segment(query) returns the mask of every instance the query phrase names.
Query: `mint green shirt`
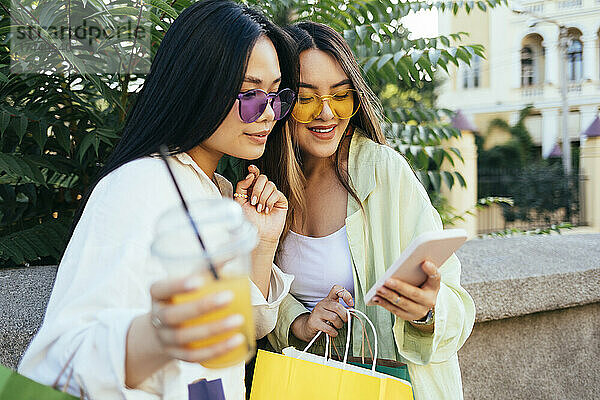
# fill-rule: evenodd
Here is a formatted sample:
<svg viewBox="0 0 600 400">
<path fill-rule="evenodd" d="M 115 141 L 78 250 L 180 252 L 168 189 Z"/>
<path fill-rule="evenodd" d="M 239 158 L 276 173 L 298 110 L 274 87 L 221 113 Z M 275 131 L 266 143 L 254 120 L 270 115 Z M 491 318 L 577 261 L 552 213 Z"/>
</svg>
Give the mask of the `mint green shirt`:
<svg viewBox="0 0 600 400">
<path fill-rule="evenodd" d="M 364 295 L 416 236 L 424 232 L 443 229 L 439 215 L 431 203 L 425 190 L 404 158 L 391 148 L 371 141 L 356 130 L 350 144 L 348 166 L 350 180 L 361 202 L 364 212 L 356 201 L 349 194 L 347 208 L 346 227 L 352 260 L 354 280 L 355 308 L 366 313 L 377 329 L 379 357 L 405 362 L 408 366 L 416 400 L 463 399 L 462 386 L 457 353 L 468 337 L 474 324 L 475 310 L 473 299 L 460 284 L 461 265 L 455 254 L 440 267 L 441 285 L 435 308 L 435 328 L 433 333 L 424 333 L 380 306 L 365 306 Z M 275 329 L 269 336 L 269 341 L 276 351 L 292 345 L 302 349 L 305 344 L 293 336 L 290 331 L 291 323 L 300 315 L 309 311 L 292 296 L 288 295 L 281 304 Z M 360 356 L 363 350 L 362 326 L 354 322 L 351 343 L 353 355 Z M 342 328 L 334 343 L 342 355 L 345 345 L 345 333 Z M 310 350 L 316 353 L 324 354 L 323 342 Z M 370 344 L 374 343 L 372 336 L 369 332 Z M 370 356 L 368 349 L 363 354 Z"/>
</svg>

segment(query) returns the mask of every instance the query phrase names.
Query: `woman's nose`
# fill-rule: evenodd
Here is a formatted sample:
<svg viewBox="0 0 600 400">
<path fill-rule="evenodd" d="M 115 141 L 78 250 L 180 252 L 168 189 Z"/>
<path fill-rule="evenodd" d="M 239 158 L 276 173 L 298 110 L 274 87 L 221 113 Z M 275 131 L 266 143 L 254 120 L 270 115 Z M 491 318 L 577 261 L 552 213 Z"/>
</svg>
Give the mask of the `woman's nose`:
<svg viewBox="0 0 600 400">
<path fill-rule="evenodd" d="M 318 118 L 324 121 L 332 120 L 335 116 L 331 109 L 329 104 L 329 100 L 325 99 L 324 101 L 323 99 L 323 107 L 320 114 L 319 114 Z"/>
</svg>

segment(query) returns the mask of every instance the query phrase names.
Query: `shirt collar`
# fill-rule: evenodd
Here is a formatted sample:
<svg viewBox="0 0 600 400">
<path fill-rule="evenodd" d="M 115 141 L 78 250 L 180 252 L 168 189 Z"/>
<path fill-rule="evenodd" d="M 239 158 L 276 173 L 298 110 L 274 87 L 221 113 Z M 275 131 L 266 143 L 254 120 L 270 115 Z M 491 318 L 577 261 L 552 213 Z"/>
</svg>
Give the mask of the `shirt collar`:
<svg viewBox="0 0 600 400">
<path fill-rule="evenodd" d="M 219 175 L 215 173 L 215 179 L 217 184 L 211 179 L 208 176 L 198 165 L 189 154 L 185 152 L 181 152 L 173 155 L 172 157 L 182 164 L 189 166 L 194 169 L 201 179 L 207 183 L 213 189 L 222 194 L 221 185 L 221 181 L 223 178 Z"/>
<path fill-rule="evenodd" d="M 348 162 L 348 171 L 351 182 L 361 202 L 365 200 L 374 189 L 376 185 L 376 172 L 374 156 L 373 152 L 369 151 L 369 145 L 370 139 L 366 137 L 360 129 L 355 129 L 351 139 Z"/>
</svg>

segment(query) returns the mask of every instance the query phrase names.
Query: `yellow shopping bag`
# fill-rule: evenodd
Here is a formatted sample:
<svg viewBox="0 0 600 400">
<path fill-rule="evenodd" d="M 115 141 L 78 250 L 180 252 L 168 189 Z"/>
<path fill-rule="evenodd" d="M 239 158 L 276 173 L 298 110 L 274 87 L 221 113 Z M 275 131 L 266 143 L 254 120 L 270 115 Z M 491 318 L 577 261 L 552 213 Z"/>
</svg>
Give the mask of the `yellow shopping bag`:
<svg viewBox="0 0 600 400">
<path fill-rule="evenodd" d="M 284 348 L 284 354 L 277 354 L 259 350 L 256 361 L 254 377 L 250 396 L 250 400 L 308 400 L 317 399 L 340 400 L 413 400 L 412 386 L 407 381 L 377 372 L 373 369 L 368 370 L 347 363 L 351 326 L 351 320 L 350 313 L 362 315 L 375 331 L 374 327 L 365 315 L 357 310 L 349 309 L 348 315 L 349 326 L 344 361 L 341 362 L 329 359 L 328 355 L 322 356 L 311 354 L 306 351 L 315 341 L 319 337 L 320 333 L 311 341 L 304 351 L 299 351 L 293 348 Z M 374 360 L 377 359 L 377 336 L 375 332 L 375 353 Z"/>
</svg>

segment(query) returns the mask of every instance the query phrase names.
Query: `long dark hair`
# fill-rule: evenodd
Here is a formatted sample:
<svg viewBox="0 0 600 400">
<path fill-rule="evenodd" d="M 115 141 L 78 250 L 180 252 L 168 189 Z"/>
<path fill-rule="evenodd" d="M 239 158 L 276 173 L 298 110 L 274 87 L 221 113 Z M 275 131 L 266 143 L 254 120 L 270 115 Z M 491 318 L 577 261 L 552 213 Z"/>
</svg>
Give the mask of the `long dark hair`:
<svg viewBox="0 0 600 400">
<path fill-rule="evenodd" d="M 305 21 L 283 28 L 294 40 L 297 47 L 298 55 L 305 50 L 314 49 L 323 51 L 335 58 L 350 80 L 354 89 L 358 90 L 361 101 L 361 105 L 357 113 L 350 119 L 349 127 L 360 128 L 363 135 L 377 143 L 382 144 L 386 143 L 385 137 L 382 131 L 381 126 L 384 119 L 381 105 L 377 97 L 365 81 L 360 68 L 348 44 L 340 34 L 330 27 L 320 23 Z M 335 170 L 338 180 L 358 204 L 362 207 L 361 203 L 352 185 L 347 171 L 343 169 L 341 160 L 342 154 L 342 138 L 335 155 Z M 301 212 L 303 219 L 306 214 L 303 194 L 285 193 L 290 200 L 291 210 L 298 208 Z M 302 162 L 300 150 L 295 145 L 295 155 L 300 166 Z M 294 122 L 290 120 L 288 126 L 293 129 Z M 302 180 L 305 178 L 300 171 Z"/>
<path fill-rule="evenodd" d="M 271 40 L 277 52 L 282 76 L 281 86 L 297 91 L 298 64 L 293 42 L 287 34 L 256 10 L 225 0 L 206 0 L 193 4 L 184 10 L 165 34 L 136 103 L 129 115 L 121 138 L 98 177 L 83 199 L 72 226 L 71 235 L 96 184 L 104 177 L 126 163 L 156 153 L 161 144 L 167 145 L 172 154 L 185 152 L 197 146 L 212 135 L 230 111 L 241 88 L 251 51 L 258 38 L 264 35 Z M 276 123 L 267 145 L 282 148 L 287 144 L 283 120 Z M 282 151 L 280 157 L 285 157 Z"/>
</svg>

